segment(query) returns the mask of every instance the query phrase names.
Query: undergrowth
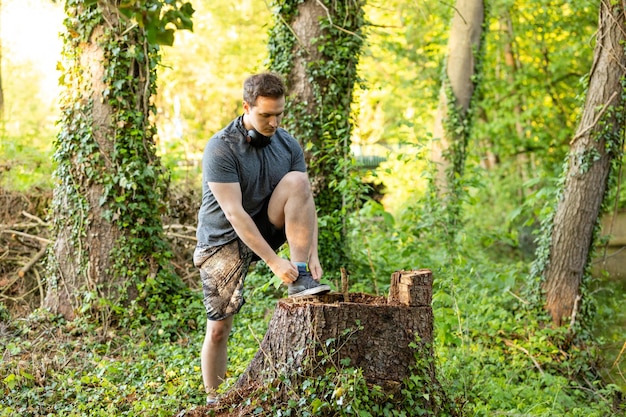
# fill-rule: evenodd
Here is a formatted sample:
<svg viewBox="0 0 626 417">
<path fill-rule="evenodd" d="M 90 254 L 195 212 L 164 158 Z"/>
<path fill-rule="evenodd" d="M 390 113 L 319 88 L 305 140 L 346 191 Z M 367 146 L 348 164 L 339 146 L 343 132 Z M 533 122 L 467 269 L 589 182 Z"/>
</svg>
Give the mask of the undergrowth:
<svg viewBox="0 0 626 417">
<path fill-rule="evenodd" d="M 454 251 L 439 242 L 433 232 L 441 224 L 437 211 L 420 201 L 389 214 L 378 203 L 368 203 L 351 219 L 350 250 L 355 261 L 350 267 L 351 292 L 387 294 L 391 272 L 401 269 L 431 268 L 434 276 L 433 307 L 435 322 L 434 359 L 437 381 L 446 397 L 439 400 L 441 415 L 488 416 L 623 416 L 625 411 L 620 398 L 626 391 L 625 360 L 619 349 L 623 344 L 623 291 L 610 291 L 599 282 L 592 295 L 606 295 L 597 310 L 596 320 L 612 330 L 603 334 L 583 334 L 573 340 L 568 328 L 554 329 L 545 325 L 544 312 L 533 310 L 523 296 L 531 261 L 520 254 L 519 239 L 506 221 L 488 228 L 489 218 L 479 203 L 467 208 L 465 226 L 454 234 Z M 200 290 L 192 290 L 175 297 L 176 306 L 162 305 L 163 315 L 140 321 L 141 325 L 105 328 L 90 316 L 70 322 L 39 309 L 26 317 L 14 317 L 0 306 L 0 416 L 171 416 L 186 408 L 193 415 L 224 415 L 201 407 L 205 399 L 201 381 L 199 353 L 204 335 L 204 320 Z M 290 397 L 279 401 L 274 395 L 278 385 L 272 381 L 260 381 L 259 390 L 235 398 L 225 413 L 282 416 L 328 415 L 333 416 L 399 416 L 430 415 L 420 402 L 436 392 L 424 392 L 424 376 L 417 368 L 394 397 L 365 382 L 360 370 L 345 363 L 318 378 L 305 380 L 293 386 Z M 246 304 L 237 316 L 229 343 L 229 365 L 227 378 L 220 391 L 224 399 L 234 394 L 232 388 L 258 349 L 277 300 L 285 295 L 285 287 L 276 286 L 261 262 L 246 281 Z"/>
</svg>

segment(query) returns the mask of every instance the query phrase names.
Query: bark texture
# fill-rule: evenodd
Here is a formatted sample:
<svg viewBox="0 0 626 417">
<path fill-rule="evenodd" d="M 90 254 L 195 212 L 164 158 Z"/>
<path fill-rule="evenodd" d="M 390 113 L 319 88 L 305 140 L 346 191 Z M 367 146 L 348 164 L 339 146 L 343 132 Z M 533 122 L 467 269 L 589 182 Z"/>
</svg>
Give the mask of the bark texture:
<svg viewBox="0 0 626 417">
<path fill-rule="evenodd" d="M 113 87 L 104 82 L 110 69 L 105 46 L 115 42 L 121 48 L 144 48 L 140 32 L 129 29 L 130 21 L 120 18 L 116 2 L 98 2 L 98 11 L 104 18 L 91 28 L 88 38 L 79 41 L 78 32 L 85 30 L 77 18 L 67 19 L 66 59 L 64 73 L 66 91 L 62 107 L 63 117 L 57 148 L 63 148 L 66 170 L 57 172 L 60 184 L 54 189 L 52 218 L 54 222 L 55 238 L 51 253 L 45 307 L 70 319 L 75 318 L 77 310 L 85 300 L 85 293 L 115 299 L 123 292 L 128 292 L 133 299 L 136 290 L 125 283 L 125 277 L 113 275 L 113 265 L 120 260 L 111 255 L 120 238 L 129 231 L 117 223 L 118 215 L 106 216 L 113 208 L 102 199 L 107 193 L 105 179 L 111 182 L 122 175 L 127 168 L 119 160 L 120 146 L 116 141 L 117 130 L 124 126 L 114 121 L 116 109 L 112 106 L 110 97 Z M 135 65 L 128 77 L 134 85 L 133 93 L 136 98 L 129 106 L 144 113 L 147 123 L 149 89 L 145 87 L 150 81 L 146 65 Z M 146 158 L 155 157 L 146 145 Z M 88 13 L 81 9 L 78 13 Z"/>
<path fill-rule="evenodd" d="M 283 127 L 293 135 L 303 147 L 313 194 L 321 221 L 319 237 L 320 259 L 324 259 L 324 268 L 336 274 L 346 262 L 345 248 L 340 244 L 346 235 L 345 213 L 351 211 L 356 201 L 355 196 L 360 189 L 351 172 L 350 161 L 351 122 L 353 90 L 358 79 L 357 68 L 363 43 L 362 28 L 365 24 L 363 6 L 364 0 L 349 0 L 336 2 L 325 2 L 317 0 L 284 0 L 276 9 L 274 26 L 271 31 L 268 46 L 271 69 L 285 76 L 289 96 L 286 106 Z"/>
<path fill-rule="evenodd" d="M 333 293 L 317 298 L 302 300 L 284 299 L 279 301 L 259 350 L 237 384 L 239 388 L 285 376 L 297 381 L 303 378 L 323 375 L 330 366 L 340 370 L 342 361 L 349 359 L 349 366 L 362 369 L 367 381 L 387 389 L 394 389 L 408 376 L 415 361 L 415 350 L 411 346 L 419 335 L 421 344 L 429 344 L 433 339 L 432 290 L 432 273 L 428 270 L 396 272 L 392 277 L 392 285 L 388 299 L 350 292 L 347 300 L 343 294 Z M 434 381 L 434 366 L 428 372 Z M 430 348 L 423 350 L 431 353 Z"/>
<path fill-rule="evenodd" d="M 287 77 L 287 83 L 289 87 L 289 94 L 295 102 L 302 103 L 308 114 L 314 114 L 318 105 L 313 89 L 313 84 L 307 72 L 307 67 L 310 62 L 315 62 L 323 60 L 323 56 L 316 46 L 315 41 L 322 36 L 323 32 L 319 23 L 322 18 L 326 16 L 326 12 L 321 2 L 310 0 L 301 3 L 298 7 L 298 14 L 290 25 L 297 40 L 293 55 L 293 65 L 291 70 Z M 307 137 L 308 141 L 315 142 L 320 138 L 316 137 Z M 301 145 L 305 144 L 300 137 Z"/>
<path fill-rule="evenodd" d="M 449 36 L 445 78 L 441 89 L 438 108 L 433 133 L 434 139 L 431 159 L 438 164 L 437 173 L 437 183 L 440 189 L 444 189 L 447 184 L 446 173 L 450 166 L 449 158 L 446 154 L 452 142 L 459 139 L 454 136 L 458 133 L 447 131 L 446 126 L 451 111 L 458 112 L 460 118 L 466 117 L 475 87 L 474 78 L 477 68 L 477 60 L 476 53 L 480 50 L 484 17 L 484 7 L 483 0 L 457 0 Z M 451 97 L 448 89 L 453 93 Z M 449 106 L 455 107 L 452 111 Z"/>
<path fill-rule="evenodd" d="M 549 255 L 549 262 L 545 268 L 543 288 L 546 296 L 546 309 L 550 312 L 554 325 L 561 325 L 574 318 L 581 299 L 580 287 L 592 245 L 594 232 L 607 186 L 612 160 L 615 155 L 609 151 L 620 138 L 623 133 L 624 107 L 624 77 L 626 73 L 626 59 L 624 51 L 625 27 L 624 4 L 614 5 L 606 0 L 601 4 L 597 37 L 587 96 L 577 133 L 571 142 L 567 171 L 562 198 L 558 203 L 553 222 Z"/>
<path fill-rule="evenodd" d="M 109 256 L 115 241 L 120 235 L 120 231 L 104 220 L 102 212 L 106 207 L 99 205 L 99 199 L 103 192 L 103 185 L 87 181 L 80 172 L 81 164 L 80 157 L 77 153 L 72 164 L 76 167 L 75 178 L 82 178 L 80 187 L 84 192 L 85 207 L 90 213 L 73 213 L 74 216 L 81 216 L 85 217 L 84 232 L 80 243 L 75 241 L 76 233 L 73 223 L 63 221 L 68 214 L 61 210 L 73 206 L 68 195 L 62 187 L 54 190 L 54 199 L 60 202 L 54 215 L 55 221 L 63 226 L 59 227 L 53 247 L 54 256 L 56 260 L 58 279 L 49 283 L 44 305 L 52 311 L 62 315 L 68 319 L 73 319 L 80 304 L 80 298 L 85 291 L 97 291 L 98 285 L 104 281 L 104 274 L 113 261 Z M 94 28 L 89 42 L 83 42 L 76 64 L 82 71 L 82 77 L 71 86 L 76 89 L 77 101 L 82 104 L 92 103 L 90 118 L 92 122 L 94 139 L 103 154 L 110 154 L 113 148 L 111 118 L 112 111 L 102 94 L 107 87 L 102 81 L 104 77 L 106 61 L 101 43 L 106 41 L 104 24 Z M 117 15 L 108 12 L 107 18 L 113 25 L 117 24 Z M 105 158 L 106 170 L 111 171 L 110 159 Z M 89 264 L 85 271 L 85 257 L 89 258 Z"/>
</svg>

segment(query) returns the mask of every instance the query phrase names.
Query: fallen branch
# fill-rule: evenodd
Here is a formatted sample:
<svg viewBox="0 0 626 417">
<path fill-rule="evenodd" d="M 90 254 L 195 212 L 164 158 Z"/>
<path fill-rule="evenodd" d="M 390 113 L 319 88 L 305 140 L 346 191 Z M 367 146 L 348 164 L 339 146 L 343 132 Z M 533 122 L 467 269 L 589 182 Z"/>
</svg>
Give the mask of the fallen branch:
<svg viewBox="0 0 626 417">
<path fill-rule="evenodd" d="M 25 211 L 22 211 L 22 215 L 32 220 L 34 220 L 38 223 L 43 226 L 48 226 L 48 223 L 43 220 L 37 216 L 36 216 Z"/>
<path fill-rule="evenodd" d="M 528 350 L 522 347 L 517 345 L 511 341 L 509 340 L 504 339 L 504 342 L 507 346 L 515 348 L 526 354 L 532 361 L 536 367 L 543 376 L 544 372 L 536 359 L 532 356 Z"/>
<path fill-rule="evenodd" d="M 164 234 L 168 237 L 171 237 L 185 239 L 195 241 L 198 239 L 194 236 L 189 236 L 177 233 L 169 232 L 168 232 Z"/>
<path fill-rule="evenodd" d="M 178 224 L 170 224 L 168 225 L 164 225 L 164 230 L 175 229 L 188 229 L 195 232 L 196 230 L 196 228 L 192 226 L 188 225 Z"/>
<path fill-rule="evenodd" d="M 10 229 L 6 229 L 4 230 L 0 230 L 0 233 L 10 234 L 23 237 L 34 239 L 44 243 L 48 244 L 52 243 L 52 241 L 48 239 L 38 236 Z"/>
<path fill-rule="evenodd" d="M 31 258 L 29 262 L 21 268 L 18 272 L 18 276 L 23 278 L 25 274 L 45 255 L 47 247 L 45 246 L 38 251 L 33 258 Z"/>
</svg>

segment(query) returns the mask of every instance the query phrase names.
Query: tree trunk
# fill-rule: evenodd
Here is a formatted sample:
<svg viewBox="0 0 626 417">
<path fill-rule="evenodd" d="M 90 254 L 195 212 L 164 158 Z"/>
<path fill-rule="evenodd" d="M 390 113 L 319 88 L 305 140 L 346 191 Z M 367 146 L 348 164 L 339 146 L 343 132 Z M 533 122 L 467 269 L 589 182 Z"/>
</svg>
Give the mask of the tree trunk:
<svg viewBox="0 0 626 417">
<path fill-rule="evenodd" d="M 362 369 L 364 377 L 368 383 L 379 385 L 385 390 L 393 391 L 411 374 L 412 366 L 416 363 L 414 343 L 426 348 L 419 351 L 432 357 L 430 345 L 433 339 L 432 286 L 432 273 L 428 270 L 395 272 L 392 276 L 392 283 L 388 299 L 357 293 L 344 294 L 332 293 L 318 298 L 312 297 L 304 300 L 284 299 L 279 301 L 259 350 L 237 384 L 238 390 L 263 382 L 271 382 L 281 377 L 288 377 L 296 384 L 306 378 L 321 376 L 331 367 L 338 369 L 349 360 L 349 366 Z M 435 372 L 432 361 L 428 360 L 430 381 L 435 381 Z M 286 391 L 282 394 L 288 396 Z"/>
<path fill-rule="evenodd" d="M 303 146 L 320 219 L 320 259 L 324 259 L 327 275 L 337 277 L 341 267 L 346 265 L 346 252 L 343 244 L 345 233 L 345 213 L 351 211 L 357 186 L 351 180 L 350 162 L 351 109 L 353 89 L 357 78 L 357 69 L 363 41 L 360 28 L 364 25 L 363 0 L 355 0 L 336 2 L 324 2 L 317 0 L 282 0 L 276 9 L 275 24 L 270 35 L 269 44 L 271 69 L 286 76 L 289 97 L 283 125 Z"/>
<path fill-rule="evenodd" d="M 477 69 L 478 51 L 480 51 L 484 20 L 484 7 L 483 0 L 457 0 L 451 25 L 445 74 L 440 93 L 439 104 L 433 132 L 434 139 L 431 158 L 437 165 L 437 173 L 436 182 L 440 190 L 452 189 L 451 181 L 456 175 L 462 175 L 465 161 L 465 149 L 469 134 L 469 107 L 475 87 L 475 78 Z"/>
<path fill-rule="evenodd" d="M 625 25 L 624 4 L 618 5 L 606 0 L 601 3 L 599 25 L 593 63 L 590 74 L 588 91 L 580 123 L 571 144 L 568 160 L 568 166 L 561 199 L 558 203 L 553 221 L 549 254 L 549 262 L 545 267 L 543 288 L 546 298 L 545 307 L 549 312 L 555 325 L 562 325 L 568 319 L 573 320 L 581 300 L 580 287 L 592 247 L 594 231 L 607 187 L 612 161 L 621 156 L 623 144 L 622 139 L 624 127 L 624 77 L 626 73 L 626 59 L 624 51 Z"/>
<path fill-rule="evenodd" d="M 84 2 L 67 0 L 66 5 L 66 27 L 63 78 L 66 88 L 62 101 L 61 130 L 57 138 L 55 156 L 58 166 L 55 174 L 59 181 L 54 191 L 52 207 L 55 241 L 48 259 L 47 293 L 44 306 L 70 319 L 102 296 L 116 305 L 121 299 L 132 300 L 137 295 L 136 286 L 139 281 L 157 273 L 160 264 L 153 258 L 165 251 L 159 209 L 162 205 L 165 184 L 159 160 L 155 155 L 153 136 L 155 132 L 149 119 L 153 109 L 149 99 L 154 92 L 156 63 L 154 50 L 148 45 L 144 31 L 120 15 L 115 1 L 102 1 L 87 6 Z"/>
</svg>

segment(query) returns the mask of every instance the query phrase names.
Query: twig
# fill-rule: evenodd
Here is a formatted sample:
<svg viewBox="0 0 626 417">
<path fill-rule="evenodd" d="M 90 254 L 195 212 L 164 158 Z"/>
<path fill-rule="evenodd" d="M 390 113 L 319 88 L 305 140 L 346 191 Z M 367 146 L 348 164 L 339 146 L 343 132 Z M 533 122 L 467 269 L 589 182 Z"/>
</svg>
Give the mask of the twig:
<svg viewBox="0 0 626 417">
<path fill-rule="evenodd" d="M 48 244 L 52 243 L 52 241 L 48 239 L 44 238 L 34 235 L 25 233 L 10 229 L 6 229 L 4 230 L 0 230 L 0 233 L 13 234 L 15 235 L 33 239 L 38 240 L 41 242 Z"/>
<path fill-rule="evenodd" d="M 341 274 L 341 279 L 342 291 L 344 299 L 344 303 L 349 301 L 349 276 L 345 268 L 341 266 L 340 270 Z"/>
<path fill-rule="evenodd" d="M 622 355 L 626 349 L 626 341 L 625 341 L 619 353 L 610 370 L 612 370 L 617 367 L 617 365 Z"/>
<path fill-rule="evenodd" d="M 539 364 L 536 359 L 532 356 L 528 350 L 522 347 L 517 345 L 510 341 L 505 339 L 504 342 L 507 346 L 515 348 L 523 352 L 524 353 L 531 359 L 535 366 L 543 376 L 544 372 Z"/>
<path fill-rule="evenodd" d="M 20 277 L 24 277 L 24 276 L 32 267 L 34 265 L 45 255 L 47 247 L 43 246 L 35 255 L 31 260 L 18 271 L 18 276 Z"/>
<path fill-rule="evenodd" d="M 34 220 L 41 225 L 46 226 L 48 226 L 48 223 L 47 223 L 37 216 L 31 214 L 25 211 L 22 211 L 22 215 L 33 220 Z"/>
<path fill-rule="evenodd" d="M 45 294 L 41 279 L 39 272 L 36 269 L 33 271 L 36 277 L 39 291 L 40 295 L 40 307 L 43 308 L 44 306 L 45 298 Z"/>
<path fill-rule="evenodd" d="M 570 141 L 570 145 L 575 141 L 587 133 L 596 126 L 602 116 L 605 112 L 609 106 L 611 102 L 617 94 L 617 92 L 614 92 L 604 105 L 591 124 L 582 131 L 574 136 Z"/>
<path fill-rule="evenodd" d="M 328 20 L 332 26 L 339 30 L 356 37 L 360 40 L 364 40 L 361 36 L 356 33 L 355 33 L 337 25 L 333 23 L 333 22 L 330 11 L 329 10 L 320 0 L 316 0 L 319 6 L 323 8 L 325 10 Z"/>
<path fill-rule="evenodd" d="M 38 223 L 33 222 L 30 222 L 26 223 L 15 223 L 10 225 L 4 224 L 0 224 L 0 228 L 4 229 L 9 228 L 15 228 L 24 229 L 40 227 L 43 226 Z"/>
<path fill-rule="evenodd" d="M 523 299 L 514 293 L 509 289 L 508 288 L 506 292 L 507 292 L 524 304 L 528 305 L 529 303 L 529 301 Z"/>
</svg>

